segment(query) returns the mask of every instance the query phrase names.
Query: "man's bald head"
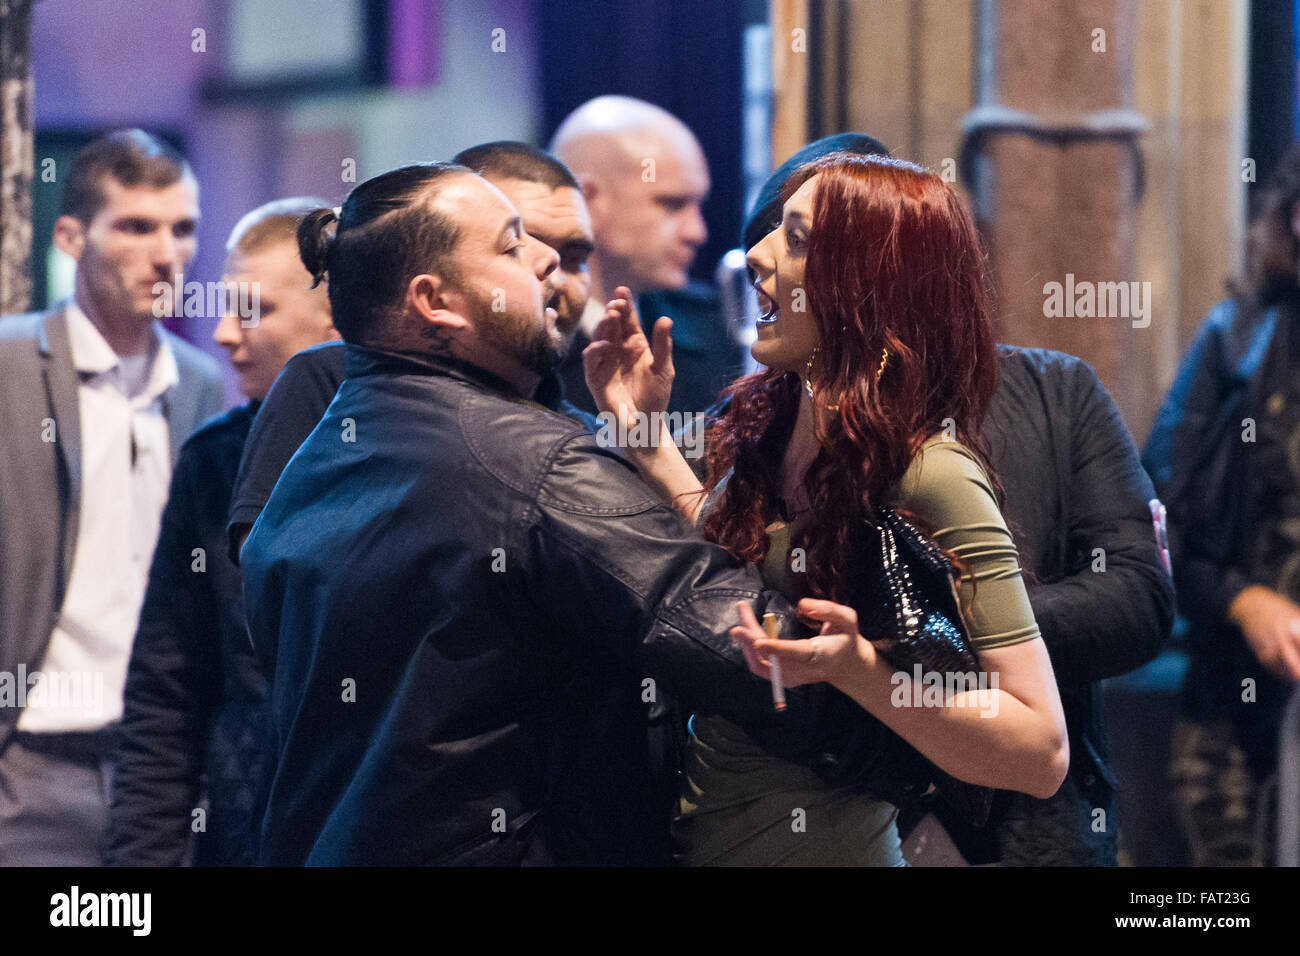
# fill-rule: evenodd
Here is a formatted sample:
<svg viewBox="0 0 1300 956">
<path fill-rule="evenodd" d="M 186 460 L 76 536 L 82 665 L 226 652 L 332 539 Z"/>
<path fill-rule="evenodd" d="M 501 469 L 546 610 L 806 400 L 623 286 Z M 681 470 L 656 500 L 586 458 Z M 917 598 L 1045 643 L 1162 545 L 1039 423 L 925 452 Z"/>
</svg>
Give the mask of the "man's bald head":
<svg viewBox="0 0 1300 956">
<path fill-rule="evenodd" d="M 605 95 L 588 101 L 577 108 L 563 121 L 552 139 L 550 151 L 579 176 L 585 172 L 598 175 L 611 163 L 634 163 L 636 173 L 640 173 L 640 160 L 668 148 L 695 153 L 702 159 L 703 153 L 696 138 L 689 128 L 671 113 L 651 103 L 627 96 Z"/>
<path fill-rule="evenodd" d="M 696 250 L 708 239 L 700 208 L 710 189 L 707 161 L 695 136 L 680 120 L 662 108 L 632 97 L 600 96 L 581 105 L 563 121 L 551 141 L 550 149 L 578 178 L 590 209 L 597 247 L 590 263 L 598 298 L 608 298 L 616 285 L 627 284 L 635 294 L 685 286 Z"/>
</svg>

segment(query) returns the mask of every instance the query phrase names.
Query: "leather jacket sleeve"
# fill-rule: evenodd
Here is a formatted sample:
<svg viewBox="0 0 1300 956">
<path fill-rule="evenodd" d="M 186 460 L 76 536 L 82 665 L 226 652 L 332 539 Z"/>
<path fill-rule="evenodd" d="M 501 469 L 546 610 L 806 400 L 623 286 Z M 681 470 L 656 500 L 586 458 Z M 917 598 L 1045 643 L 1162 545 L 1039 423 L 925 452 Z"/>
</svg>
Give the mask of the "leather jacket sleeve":
<svg viewBox="0 0 1300 956">
<path fill-rule="evenodd" d="M 808 688 L 788 689 L 789 711 L 775 716 L 769 683 L 750 674 L 728 631 L 738 621 L 737 602 L 747 601 L 760 619 L 769 610 L 779 615 L 782 637 L 802 636 L 789 603 L 777 592 L 764 592 L 757 569 L 737 561 L 720 546 L 704 541 L 686 521 L 658 500 L 638 478 L 631 465 L 584 433 L 567 439 L 556 449 L 536 495 L 536 515 L 530 525 L 528 571 L 531 587 L 560 630 L 595 653 L 612 654 L 659 680 L 691 711 L 720 714 L 741 723 L 775 747 L 807 730 Z M 763 727 L 777 728 L 776 737 L 764 736 Z"/>
<path fill-rule="evenodd" d="M 1065 502 L 1067 577 L 1029 589 L 1031 603 L 1060 685 L 1077 687 L 1136 669 L 1157 656 L 1173 624 L 1173 585 L 1157 549 L 1148 502 L 1155 494 L 1112 399 L 1087 364 L 1074 363 L 1063 401 L 1070 402 L 1070 454 Z M 1105 572 L 1093 572 L 1096 548 L 1103 549 Z"/>
</svg>

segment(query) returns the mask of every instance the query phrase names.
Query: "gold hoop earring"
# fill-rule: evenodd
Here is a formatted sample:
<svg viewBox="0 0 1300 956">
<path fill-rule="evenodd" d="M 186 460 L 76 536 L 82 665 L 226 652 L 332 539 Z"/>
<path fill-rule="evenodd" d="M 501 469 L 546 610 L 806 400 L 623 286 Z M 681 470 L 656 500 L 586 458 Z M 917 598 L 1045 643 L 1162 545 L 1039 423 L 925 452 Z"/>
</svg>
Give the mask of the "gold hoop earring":
<svg viewBox="0 0 1300 956">
<path fill-rule="evenodd" d="M 810 399 L 814 398 L 814 391 L 811 381 L 813 363 L 820 350 L 820 346 L 815 346 L 813 352 L 806 365 L 803 381 L 806 392 Z M 882 348 L 882 357 L 876 373 L 876 380 L 880 380 L 887 365 L 888 355 L 887 348 Z M 828 404 L 826 408 L 830 411 L 838 411 L 840 406 Z"/>
<path fill-rule="evenodd" d="M 815 346 L 812 354 L 807 362 L 803 379 L 804 386 L 807 394 L 810 399 L 814 398 L 814 390 L 811 381 L 811 377 L 814 360 L 819 353 L 820 347 Z M 839 409 L 839 405 L 826 404 L 826 409 L 836 413 Z"/>
</svg>

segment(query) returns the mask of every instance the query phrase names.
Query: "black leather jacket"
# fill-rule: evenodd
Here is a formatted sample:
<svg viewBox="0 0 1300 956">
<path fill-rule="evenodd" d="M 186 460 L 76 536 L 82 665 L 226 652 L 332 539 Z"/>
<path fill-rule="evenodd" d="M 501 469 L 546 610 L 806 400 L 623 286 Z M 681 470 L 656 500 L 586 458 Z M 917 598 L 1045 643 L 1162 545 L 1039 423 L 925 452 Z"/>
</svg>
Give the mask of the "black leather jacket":
<svg viewBox="0 0 1300 956">
<path fill-rule="evenodd" d="M 706 541 L 644 486 L 627 463 L 573 421 L 513 394 L 509 386 L 480 369 L 349 346 L 349 373 L 323 418 L 287 467 L 241 553 L 252 640 L 275 662 L 270 707 L 278 755 L 263 831 L 262 862 L 271 864 L 476 863 L 638 864 L 652 860 L 664 821 L 647 805 L 646 712 L 660 682 L 694 712 L 718 712 L 740 722 L 774 752 L 843 773 L 836 751 L 811 733 L 825 688 L 790 691 L 790 711 L 775 718 L 768 685 L 749 674 L 727 636 L 740 600 L 781 613 L 785 635 L 798 628 L 781 596 L 762 593 L 759 574 Z M 839 731 L 880 726 L 858 707 L 838 712 Z"/>
</svg>

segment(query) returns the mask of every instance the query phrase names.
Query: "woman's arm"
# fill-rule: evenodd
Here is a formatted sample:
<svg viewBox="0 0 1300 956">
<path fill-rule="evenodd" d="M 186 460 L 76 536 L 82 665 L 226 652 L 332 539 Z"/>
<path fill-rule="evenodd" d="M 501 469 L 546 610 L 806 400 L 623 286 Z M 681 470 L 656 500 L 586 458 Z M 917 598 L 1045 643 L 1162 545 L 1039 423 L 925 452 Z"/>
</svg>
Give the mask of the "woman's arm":
<svg viewBox="0 0 1300 956">
<path fill-rule="evenodd" d="M 921 686 L 914 686 L 913 675 L 897 671 L 857 634 L 857 617 L 848 607 L 815 601 L 809 617 L 822 624 L 824 633 L 841 636 L 838 644 L 822 636 L 831 669 L 818 678 L 796 671 L 789 679 L 827 680 L 891 727 L 942 769 L 965 781 L 1047 797 L 1058 789 L 1068 766 L 1068 737 L 1056 681 L 1023 584 L 1017 550 L 999 510 L 987 476 L 977 459 L 959 443 L 935 440 L 923 447 L 907 472 L 892 503 L 920 517 L 933 529 L 934 540 L 961 559 L 964 571 L 961 591 L 963 619 L 981 668 L 973 689 L 964 689 L 964 674 L 923 675 Z M 925 682 L 939 682 L 942 694 Z"/>
<path fill-rule="evenodd" d="M 703 487 L 677 446 L 666 423 L 662 428 L 658 446 L 646 449 L 627 448 L 627 456 L 636 466 L 643 479 L 662 498 L 691 523 L 695 523 L 700 508 L 705 498 Z"/>
<path fill-rule="evenodd" d="M 847 695 L 908 741 L 939 768 L 969 783 L 1023 792 L 1043 800 L 1055 793 L 1064 779 L 1070 762 L 1067 730 L 1048 655 L 1041 638 L 979 653 L 979 663 L 988 677 L 986 689 L 967 689 L 944 695 L 943 704 L 934 706 L 924 687 L 914 687 L 911 675 L 895 670 L 857 630 L 857 614 L 852 608 L 827 601 L 804 599 L 798 605 L 798 613 L 807 623 L 821 623 L 822 633 L 814 639 L 775 642 L 766 638 L 747 603 L 739 605 L 742 624 L 731 631 L 755 676 L 770 678 L 769 657 L 779 656 L 786 687 L 825 680 Z"/>
<path fill-rule="evenodd" d="M 665 414 L 675 373 L 672 362 L 671 318 L 659 317 L 654 328 L 655 345 L 653 352 L 633 309 L 630 289 L 617 287 L 616 299 L 609 301 L 607 315 L 594 329 L 592 341 L 582 353 L 587 384 L 600 411 L 601 428 L 598 437 L 604 446 L 618 446 L 656 493 L 693 523 L 704 498 L 702 486 L 676 445 Z"/>
</svg>

